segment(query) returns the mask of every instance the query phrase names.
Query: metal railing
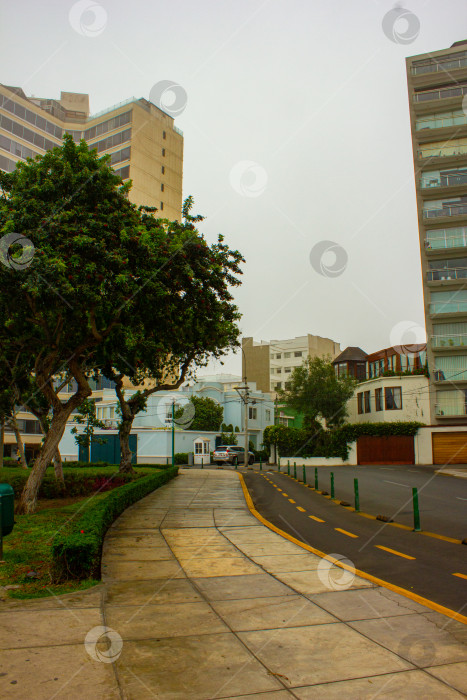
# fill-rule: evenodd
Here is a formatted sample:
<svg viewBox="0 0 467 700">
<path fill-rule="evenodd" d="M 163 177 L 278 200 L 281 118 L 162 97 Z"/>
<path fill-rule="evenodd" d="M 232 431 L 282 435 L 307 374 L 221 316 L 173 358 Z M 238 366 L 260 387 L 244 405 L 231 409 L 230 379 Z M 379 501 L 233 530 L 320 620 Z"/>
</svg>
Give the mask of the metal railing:
<svg viewBox="0 0 467 700">
<path fill-rule="evenodd" d="M 433 238 L 426 237 L 425 241 L 425 246 L 427 250 L 450 249 L 450 248 L 467 247 L 467 228 L 462 230 L 462 232 L 456 235 L 446 235 Z M 442 229 L 436 233 L 442 233 Z"/>
<path fill-rule="evenodd" d="M 445 281 L 463 279 L 467 278 L 467 268 L 461 268 L 449 269 L 443 268 L 445 269 L 432 269 L 427 272 L 427 281 Z"/>
<path fill-rule="evenodd" d="M 412 75 L 418 75 L 436 72 L 449 72 L 449 71 L 467 67 L 467 57 L 463 57 L 443 61 L 439 61 L 420 65 L 412 65 L 411 70 Z"/>
<path fill-rule="evenodd" d="M 467 368 L 465 370 L 453 367 L 448 368 L 438 369 L 435 368 L 433 372 L 433 380 L 439 382 L 450 381 L 454 382 L 459 381 L 467 381 Z M 467 363 L 467 355 L 466 357 L 466 365 Z"/>
<path fill-rule="evenodd" d="M 429 307 L 431 315 L 450 313 L 467 313 L 467 301 L 462 301 L 460 302 L 432 302 Z"/>
<path fill-rule="evenodd" d="M 467 334 L 451 334 L 447 335 L 435 335 L 431 336 L 431 343 L 432 347 L 436 348 L 445 347 L 454 347 L 467 346 Z"/>
<path fill-rule="evenodd" d="M 463 416 L 467 415 L 467 404 L 460 402 L 444 402 L 435 404 L 435 415 L 440 416 Z"/>
<path fill-rule="evenodd" d="M 452 175 L 443 175 L 434 177 L 430 179 L 426 177 L 420 180 L 420 185 L 422 189 L 445 187 L 450 187 L 458 185 L 467 184 L 467 170 L 465 173 L 461 173 Z"/>
<path fill-rule="evenodd" d="M 467 204 L 458 204 L 454 205 L 448 205 L 438 209 L 423 209 L 423 218 L 435 218 L 439 217 L 464 215 L 467 214 Z"/>
<path fill-rule="evenodd" d="M 459 115 L 446 117 L 434 117 L 421 119 L 416 121 L 416 131 L 427 129 L 435 129 L 456 126 L 467 125 L 467 115 L 463 114 Z"/>
<path fill-rule="evenodd" d="M 413 97 L 413 101 L 418 103 L 426 101 L 447 99 L 454 97 L 461 97 L 467 93 L 467 85 L 462 84 L 455 87 L 445 88 L 414 93 Z"/>
<path fill-rule="evenodd" d="M 467 146 L 464 146 L 455 148 L 452 146 L 447 146 L 446 148 L 436 149 L 431 149 L 421 150 L 417 151 L 417 156 L 419 159 L 436 158 L 441 158 L 462 156 L 467 154 Z"/>
</svg>

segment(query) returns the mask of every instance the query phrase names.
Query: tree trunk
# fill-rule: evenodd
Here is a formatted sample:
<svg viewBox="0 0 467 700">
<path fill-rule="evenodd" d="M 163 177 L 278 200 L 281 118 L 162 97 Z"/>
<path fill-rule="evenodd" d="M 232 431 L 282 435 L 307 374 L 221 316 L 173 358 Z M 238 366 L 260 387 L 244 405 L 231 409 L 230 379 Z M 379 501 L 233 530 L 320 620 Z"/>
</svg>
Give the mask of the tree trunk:
<svg viewBox="0 0 467 700">
<path fill-rule="evenodd" d="M 63 467 L 61 455 L 59 450 L 57 446 L 54 457 L 54 470 L 55 478 L 63 483 L 64 483 Z"/>
<path fill-rule="evenodd" d="M 132 454 L 129 444 L 129 437 L 131 432 L 134 416 L 131 411 L 129 416 L 122 417 L 119 430 L 120 447 L 121 455 L 119 470 L 119 472 L 132 473 L 133 469 L 131 462 Z"/>
<path fill-rule="evenodd" d="M 63 435 L 68 417 L 73 409 L 73 405 L 54 414 L 50 427 L 46 435 L 40 452 L 35 461 L 16 508 L 17 514 L 31 513 L 36 511 L 38 492 L 47 468 L 55 454 L 59 443 Z"/>
<path fill-rule="evenodd" d="M 15 435 L 17 446 L 20 457 L 21 464 L 22 468 L 27 470 L 28 468 L 26 460 L 21 434 L 20 433 L 15 414 L 9 420 L 10 423 Z"/>
</svg>

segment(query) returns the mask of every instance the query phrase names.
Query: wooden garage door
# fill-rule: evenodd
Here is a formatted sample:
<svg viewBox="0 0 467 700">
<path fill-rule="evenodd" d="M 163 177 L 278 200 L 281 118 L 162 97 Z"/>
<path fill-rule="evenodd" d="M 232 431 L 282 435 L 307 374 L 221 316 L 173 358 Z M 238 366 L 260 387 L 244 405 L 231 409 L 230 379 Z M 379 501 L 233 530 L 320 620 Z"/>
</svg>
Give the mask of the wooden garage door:
<svg viewBox="0 0 467 700">
<path fill-rule="evenodd" d="M 385 436 L 381 437 L 371 436 L 360 436 L 357 441 L 357 460 L 358 464 L 414 464 L 414 440 L 412 436 Z"/>
<path fill-rule="evenodd" d="M 432 433 L 433 457 L 433 464 L 463 464 L 467 463 L 467 432 L 447 432 L 445 433 Z"/>
</svg>

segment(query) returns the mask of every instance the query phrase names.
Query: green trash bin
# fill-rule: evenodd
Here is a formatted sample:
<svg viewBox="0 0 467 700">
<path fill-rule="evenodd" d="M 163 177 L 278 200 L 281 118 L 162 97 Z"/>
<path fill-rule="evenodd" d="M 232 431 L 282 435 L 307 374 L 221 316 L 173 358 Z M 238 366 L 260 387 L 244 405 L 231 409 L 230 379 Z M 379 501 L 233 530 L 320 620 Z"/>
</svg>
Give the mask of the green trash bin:
<svg viewBox="0 0 467 700">
<path fill-rule="evenodd" d="M 4 483 L 0 483 L 0 519 L 1 531 L 0 535 L 3 537 L 11 533 L 14 526 L 14 489 L 8 484 Z"/>
</svg>

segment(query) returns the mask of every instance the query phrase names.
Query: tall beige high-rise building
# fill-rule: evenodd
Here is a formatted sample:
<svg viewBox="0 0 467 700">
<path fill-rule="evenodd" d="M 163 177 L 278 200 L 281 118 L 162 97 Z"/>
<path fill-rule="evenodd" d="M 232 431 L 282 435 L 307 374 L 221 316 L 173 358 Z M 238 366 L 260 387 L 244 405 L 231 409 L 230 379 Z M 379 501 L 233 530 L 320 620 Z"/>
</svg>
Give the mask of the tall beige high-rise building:
<svg viewBox="0 0 467 700">
<path fill-rule="evenodd" d="M 460 41 L 447 49 L 407 58 L 407 70 L 416 188 L 427 337 L 427 356 L 430 375 L 430 403 L 432 424 L 443 425 L 467 424 L 467 41 Z"/>
<path fill-rule="evenodd" d="M 264 392 L 275 392 L 280 389 L 287 389 L 291 374 L 296 367 L 301 365 L 308 357 L 321 357 L 330 356 L 333 360 L 340 352 L 340 345 L 333 340 L 309 334 L 308 335 L 284 340 L 276 340 L 256 342 L 252 337 L 242 337 L 242 377 L 246 376 L 248 381 L 255 381 L 258 389 Z"/>
<path fill-rule="evenodd" d="M 131 98 L 94 115 L 89 114 L 89 96 L 85 94 L 62 92 L 59 100 L 33 97 L 27 97 L 21 88 L 0 85 L 0 169 L 11 172 L 17 161 L 43 154 L 48 150 L 60 145 L 65 132 L 69 132 L 77 143 L 83 137 L 90 147 L 96 148 L 99 155 L 110 154 L 112 167 L 126 180 L 131 177 L 133 185 L 130 195 L 131 202 L 157 207 L 159 216 L 173 220 L 180 219 L 182 203 L 183 134 L 174 124 L 174 119 L 146 99 Z"/>
</svg>

